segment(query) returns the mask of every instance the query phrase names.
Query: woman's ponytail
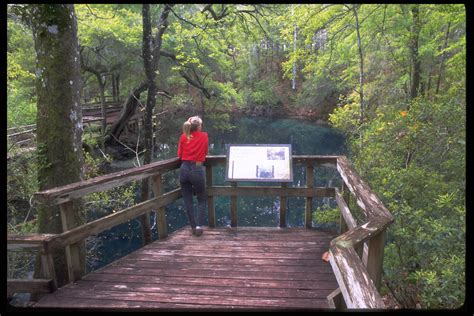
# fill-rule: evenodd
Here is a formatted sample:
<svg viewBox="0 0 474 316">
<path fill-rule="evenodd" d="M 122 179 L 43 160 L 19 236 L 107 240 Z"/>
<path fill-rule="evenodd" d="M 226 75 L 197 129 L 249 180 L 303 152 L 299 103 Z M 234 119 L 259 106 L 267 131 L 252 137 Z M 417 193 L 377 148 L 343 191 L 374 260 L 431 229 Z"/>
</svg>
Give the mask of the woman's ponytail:
<svg viewBox="0 0 474 316">
<path fill-rule="evenodd" d="M 188 140 L 188 142 L 191 138 L 191 122 L 188 121 L 190 120 L 186 121 L 183 125 L 183 132 L 186 136 Z"/>
<path fill-rule="evenodd" d="M 189 141 L 192 137 L 191 133 L 197 130 L 202 124 L 202 119 L 198 116 L 192 116 L 194 117 L 190 117 L 183 125 L 183 132 L 186 136 L 188 140 Z"/>
</svg>

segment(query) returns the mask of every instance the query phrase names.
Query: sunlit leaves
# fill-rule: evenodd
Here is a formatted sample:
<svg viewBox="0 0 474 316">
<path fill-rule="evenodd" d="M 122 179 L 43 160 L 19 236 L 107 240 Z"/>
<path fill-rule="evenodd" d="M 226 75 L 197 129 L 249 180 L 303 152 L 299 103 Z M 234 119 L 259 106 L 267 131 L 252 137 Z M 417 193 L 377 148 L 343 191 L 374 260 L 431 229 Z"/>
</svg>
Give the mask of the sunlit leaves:
<svg viewBox="0 0 474 316">
<path fill-rule="evenodd" d="M 35 84 L 35 55 L 32 35 L 30 30 L 21 22 L 8 19 L 7 30 L 8 39 L 7 56 L 7 111 L 8 127 L 32 124 L 35 122 L 36 114 L 36 107 L 34 94 Z"/>
<path fill-rule="evenodd" d="M 109 40 L 116 41 L 127 47 L 139 47 L 142 39 L 142 33 L 141 16 L 139 12 L 135 12 L 131 10 L 125 5 L 97 4 L 76 4 L 75 8 L 78 21 L 78 33 L 80 40 L 80 44 L 84 46 L 99 46 L 100 41 Z"/>
</svg>

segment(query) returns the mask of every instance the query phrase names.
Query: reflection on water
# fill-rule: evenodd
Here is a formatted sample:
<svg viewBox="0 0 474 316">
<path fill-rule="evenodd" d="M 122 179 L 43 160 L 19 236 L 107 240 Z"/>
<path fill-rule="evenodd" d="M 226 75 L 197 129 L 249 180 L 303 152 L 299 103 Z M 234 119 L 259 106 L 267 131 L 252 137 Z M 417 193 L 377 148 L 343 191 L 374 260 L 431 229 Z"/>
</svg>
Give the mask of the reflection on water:
<svg viewBox="0 0 474 316">
<path fill-rule="evenodd" d="M 336 155 L 345 154 L 344 137 L 336 131 L 327 127 L 290 119 L 241 118 L 230 123 L 235 127 L 231 130 L 221 131 L 213 128 L 212 122 L 207 122 L 204 117 L 203 130 L 209 133 L 209 155 L 226 155 L 227 144 L 292 144 L 292 155 Z M 140 248 L 142 244 L 141 227 L 138 219 L 134 219 L 104 232 L 95 237 L 89 238 L 88 271 L 94 270 Z M 238 226 L 254 226 L 275 227 L 279 226 L 279 216 L 280 202 L 278 198 L 272 197 L 246 197 L 238 197 Z M 184 118 L 167 122 L 167 126 L 157 137 L 158 145 L 155 161 L 176 157 L 177 145 Z M 166 207 L 168 234 L 188 224 L 182 199 L 172 203 Z M 287 227 L 304 227 L 304 216 L 305 198 L 288 197 L 287 202 Z M 314 176 L 314 186 L 340 186 L 340 179 L 335 168 L 315 167 Z M 220 196 L 214 198 L 215 204 L 216 226 L 225 226 L 230 225 L 230 197 Z M 305 186 L 306 171 L 304 166 L 293 166 L 294 180 L 288 187 Z M 177 180 L 178 170 L 164 174 L 165 192 L 176 188 L 180 185 Z M 218 185 L 228 185 L 224 180 L 225 165 L 213 168 L 213 184 Z M 327 198 L 323 199 L 313 198 L 313 205 L 314 209 L 325 204 L 335 207 L 333 199 Z M 127 168 L 134 167 L 133 160 L 113 163 L 115 167 Z M 153 226 L 153 240 L 157 240 L 157 234 L 155 222 L 155 213 L 151 212 L 151 222 Z M 243 182 L 238 185 L 262 185 L 267 186 L 278 185 L 274 183 L 247 183 Z M 325 226 L 313 221 L 313 227 L 321 227 Z M 137 191 L 137 202 L 140 197 Z"/>
</svg>

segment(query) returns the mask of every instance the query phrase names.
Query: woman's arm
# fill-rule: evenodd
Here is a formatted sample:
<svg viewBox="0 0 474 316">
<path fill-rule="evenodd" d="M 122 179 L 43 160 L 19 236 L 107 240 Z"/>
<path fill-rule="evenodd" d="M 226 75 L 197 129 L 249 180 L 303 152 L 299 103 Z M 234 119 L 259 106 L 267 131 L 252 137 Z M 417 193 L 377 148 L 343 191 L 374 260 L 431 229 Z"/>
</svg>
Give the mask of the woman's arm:
<svg viewBox="0 0 474 316">
<path fill-rule="evenodd" d="M 183 149 L 182 145 L 183 135 L 181 135 L 181 136 L 178 143 L 178 157 L 181 158 L 182 158 L 183 153 Z"/>
</svg>

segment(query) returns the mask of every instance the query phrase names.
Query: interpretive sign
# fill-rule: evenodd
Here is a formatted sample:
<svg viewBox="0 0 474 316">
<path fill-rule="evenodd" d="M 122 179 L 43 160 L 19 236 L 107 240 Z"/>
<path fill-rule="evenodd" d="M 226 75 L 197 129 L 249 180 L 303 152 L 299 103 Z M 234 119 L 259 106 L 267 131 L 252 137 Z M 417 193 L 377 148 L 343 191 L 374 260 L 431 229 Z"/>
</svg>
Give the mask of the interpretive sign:
<svg viewBox="0 0 474 316">
<path fill-rule="evenodd" d="M 293 178 L 291 148 L 291 144 L 230 144 L 228 148 L 226 166 L 226 181 L 248 181 L 271 182 L 292 182 Z"/>
</svg>

